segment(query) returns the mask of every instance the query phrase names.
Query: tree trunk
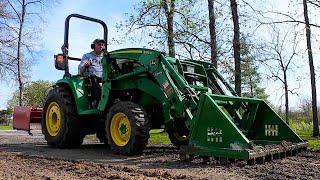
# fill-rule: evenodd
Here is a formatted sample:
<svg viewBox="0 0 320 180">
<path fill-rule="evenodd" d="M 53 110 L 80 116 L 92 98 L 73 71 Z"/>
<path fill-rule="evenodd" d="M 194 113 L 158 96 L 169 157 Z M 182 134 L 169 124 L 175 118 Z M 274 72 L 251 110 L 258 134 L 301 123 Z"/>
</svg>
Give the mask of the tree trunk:
<svg viewBox="0 0 320 180">
<path fill-rule="evenodd" d="M 231 6 L 232 16 L 234 29 L 233 48 L 234 52 L 235 68 L 235 90 L 238 95 L 241 96 L 241 69 L 240 64 L 241 66 L 240 49 L 240 31 L 238 14 L 237 9 L 237 5 L 236 0 L 230 0 Z"/>
<path fill-rule="evenodd" d="M 175 48 L 173 26 L 173 19 L 175 11 L 175 0 L 171 0 L 170 3 L 170 9 L 168 8 L 168 4 L 167 0 L 162 0 L 162 7 L 164 8 L 167 20 L 168 39 L 168 43 L 169 55 L 171 57 L 175 57 Z"/>
<path fill-rule="evenodd" d="M 289 105 L 288 92 L 289 94 L 288 90 L 287 77 L 286 71 L 283 71 L 284 75 L 284 81 L 285 97 L 285 120 L 288 125 L 289 125 Z"/>
<path fill-rule="evenodd" d="M 22 43 L 22 37 L 24 21 L 26 11 L 26 7 L 25 0 L 23 0 L 22 3 L 22 10 L 21 17 L 19 17 L 20 24 L 19 26 L 18 43 L 17 56 L 18 74 L 19 92 L 19 106 L 23 106 L 23 85 L 22 68 L 22 59 L 21 55 Z"/>
<path fill-rule="evenodd" d="M 215 19 L 214 4 L 214 0 L 208 0 L 208 4 L 209 18 L 209 29 L 210 33 L 211 57 L 211 61 L 216 69 L 217 67 L 217 49 L 216 36 Z"/>
<path fill-rule="evenodd" d="M 306 27 L 306 32 L 307 46 L 309 63 L 310 71 L 310 75 L 312 94 L 312 101 L 313 127 L 313 135 L 314 137 L 319 136 L 318 116 L 317 111 L 317 102 L 316 91 L 315 74 L 313 61 L 313 57 L 311 43 L 311 31 L 309 21 L 307 4 L 307 0 L 303 0 L 304 14 L 305 21 Z"/>
<path fill-rule="evenodd" d="M 251 76 L 249 78 L 250 94 L 250 97 L 254 97 L 253 83 L 254 83 Z"/>
</svg>

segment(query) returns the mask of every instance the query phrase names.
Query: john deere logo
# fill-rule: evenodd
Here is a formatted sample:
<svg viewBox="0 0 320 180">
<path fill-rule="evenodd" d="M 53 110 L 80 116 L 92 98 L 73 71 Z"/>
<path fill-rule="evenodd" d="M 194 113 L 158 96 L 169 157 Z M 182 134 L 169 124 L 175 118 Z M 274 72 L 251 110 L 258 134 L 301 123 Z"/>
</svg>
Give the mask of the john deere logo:
<svg viewBox="0 0 320 180">
<path fill-rule="evenodd" d="M 209 127 L 207 129 L 207 141 L 210 142 L 222 142 L 222 130 L 217 128 Z"/>
<path fill-rule="evenodd" d="M 278 125 L 265 125 L 265 136 L 278 136 Z"/>
</svg>

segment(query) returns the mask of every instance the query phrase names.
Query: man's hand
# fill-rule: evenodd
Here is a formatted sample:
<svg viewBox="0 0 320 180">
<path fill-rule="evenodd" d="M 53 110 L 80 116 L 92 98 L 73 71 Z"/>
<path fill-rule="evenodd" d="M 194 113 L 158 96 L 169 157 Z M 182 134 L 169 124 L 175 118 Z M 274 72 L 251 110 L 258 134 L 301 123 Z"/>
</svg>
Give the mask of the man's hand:
<svg viewBox="0 0 320 180">
<path fill-rule="evenodd" d="M 84 64 L 85 67 L 89 67 L 91 64 L 91 63 L 88 59 Z"/>
</svg>

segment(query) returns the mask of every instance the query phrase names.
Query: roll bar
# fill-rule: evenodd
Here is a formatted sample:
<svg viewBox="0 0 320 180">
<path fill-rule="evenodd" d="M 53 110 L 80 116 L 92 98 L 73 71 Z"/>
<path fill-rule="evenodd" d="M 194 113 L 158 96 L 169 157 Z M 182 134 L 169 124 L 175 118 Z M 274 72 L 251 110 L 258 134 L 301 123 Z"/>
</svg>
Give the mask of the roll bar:
<svg viewBox="0 0 320 180">
<path fill-rule="evenodd" d="M 81 19 L 98 23 L 103 26 L 104 32 L 104 37 L 105 43 L 106 41 L 105 47 L 107 50 L 108 30 L 107 26 L 104 21 L 86 16 L 78 14 L 71 14 L 66 18 L 65 22 L 64 41 L 64 43 L 62 47 L 61 48 L 63 54 L 66 58 L 65 66 L 65 75 L 69 75 L 69 70 L 68 59 L 80 61 L 81 59 L 73 57 L 70 57 L 68 56 L 69 52 L 69 24 L 70 20 L 72 17 Z"/>
</svg>

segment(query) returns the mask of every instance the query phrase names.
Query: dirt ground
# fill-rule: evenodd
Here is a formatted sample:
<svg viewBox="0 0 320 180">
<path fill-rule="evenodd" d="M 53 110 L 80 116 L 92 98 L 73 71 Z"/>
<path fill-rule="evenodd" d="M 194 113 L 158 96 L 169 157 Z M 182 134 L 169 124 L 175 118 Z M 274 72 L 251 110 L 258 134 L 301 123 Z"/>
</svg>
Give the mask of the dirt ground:
<svg viewBox="0 0 320 180">
<path fill-rule="evenodd" d="M 279 159 L 260 165 L 248 166 L 245 162 L 241 161 L 226 165 L 219 165 L 214 163 L 202 164 L 199 159 L 189 162 L 180 161 L 177 149 L 172 146 L 157 144 L 158 145 L 149 144 L 143 155 L 130 157 L 112 154 L 109 149 L 95 139 L 90 138 L 86 138 L 84 144 L 78 149 L 55 149 L 47 147 L 42 135 L 38 134 L 31 136 L 17 132 L 4 133 L 0 133 L 0 179 L 69 179 L 172 179 L 320 179 L 320 152 L 311 152 L 309 151 L 301 153 L 296 156 Z"/>
</svg>

